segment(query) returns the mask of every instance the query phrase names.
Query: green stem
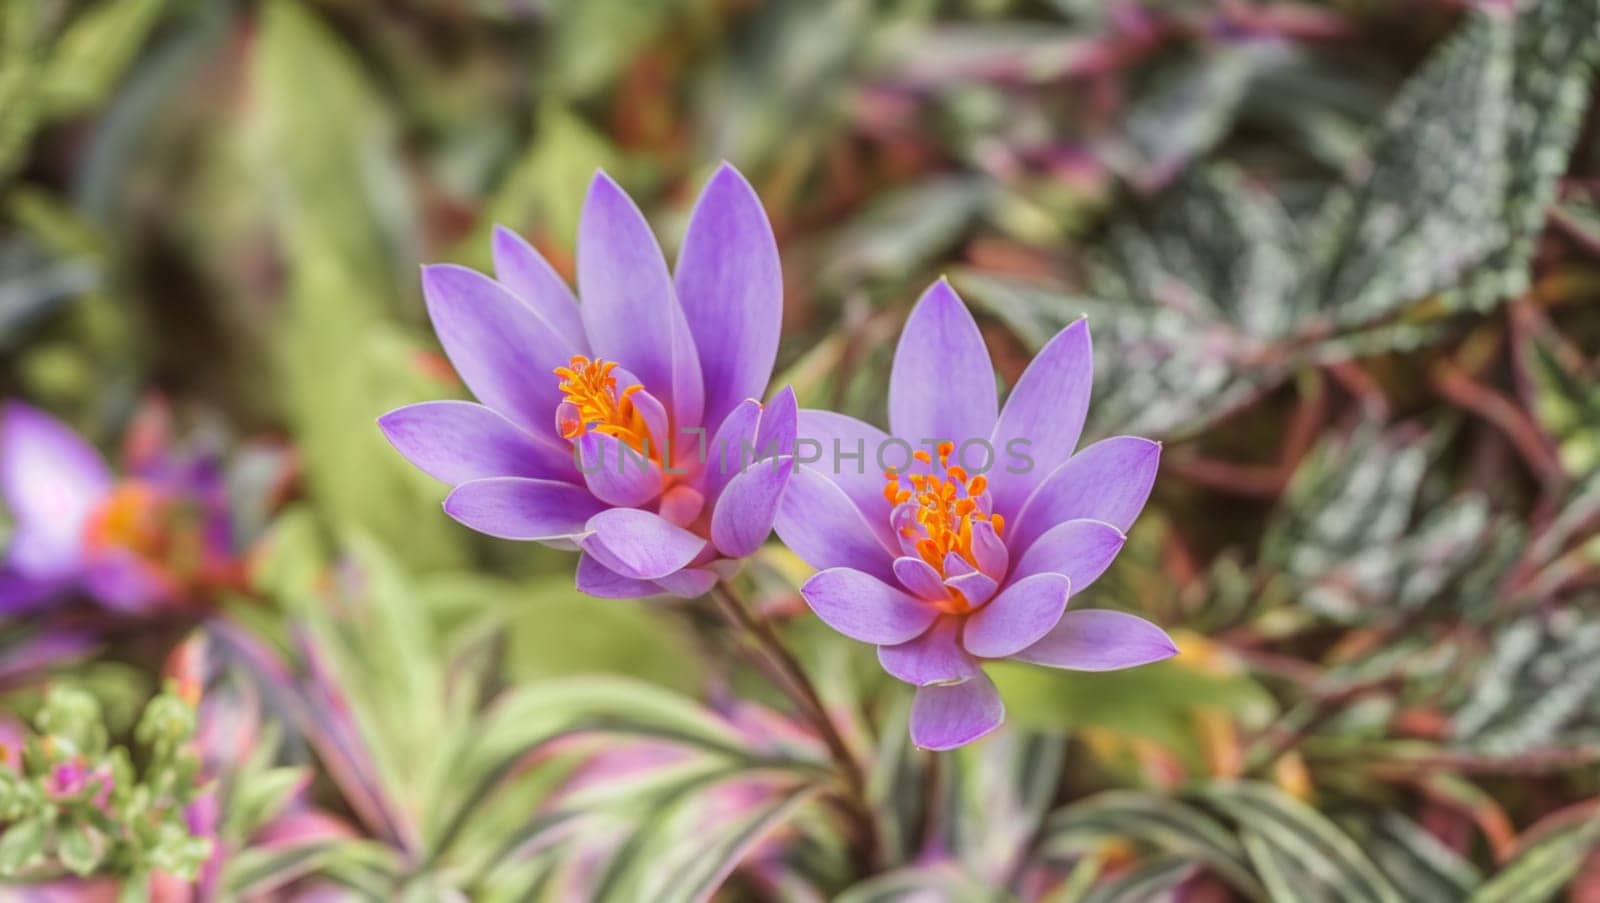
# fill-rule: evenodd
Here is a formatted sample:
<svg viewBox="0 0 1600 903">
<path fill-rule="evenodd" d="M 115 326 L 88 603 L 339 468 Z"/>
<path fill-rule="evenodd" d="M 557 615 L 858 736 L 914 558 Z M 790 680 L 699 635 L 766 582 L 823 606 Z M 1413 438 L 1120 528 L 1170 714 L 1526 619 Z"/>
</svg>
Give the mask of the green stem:
<svg viewBox="0 0 1600 903">
<path fill-rule="evenodd" d="M 826 746 L 845 786 L 845 815 L 854 824 L 866 864 L 873 870 L 881 867 L 877 834 L 866 798 L 865 776 L 859 763 L 835 725 L 813 683 L 768 622 L 756 616 L 729 585 L 720 582 L 709 593 L 723 617 L 755 654 L 751 660 L 810 722 Z"/>
</svg>

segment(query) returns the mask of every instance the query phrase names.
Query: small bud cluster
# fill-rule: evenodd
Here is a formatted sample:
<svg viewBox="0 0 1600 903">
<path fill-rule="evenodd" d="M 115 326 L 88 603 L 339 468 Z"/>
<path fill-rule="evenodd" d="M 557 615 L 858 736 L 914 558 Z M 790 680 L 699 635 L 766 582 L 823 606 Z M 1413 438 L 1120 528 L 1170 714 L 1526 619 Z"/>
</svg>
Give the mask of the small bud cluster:
<svg viewBox="0 0 1600 903">
<path fill-rule="evenodd" d="M 134 733 L 145 763 L 140 773 L 128 748 L 111 745 L 98 702 L 84 691 L 64 685 L 51 688 L 33 721 L 36 732 L 24 741 L 20 750 L 0 750 L 0 878 L 34 880 L 66 872 L 78 875 L 103 874 L 124 878 L 137 887 L 159 872 L 191 880 L 210 854 L 210 841 L 192 834 L 185 812 L 201 793 L 200 762 L 192 744 L 196 715 L 171 684 L 147 705 Z"/>
</svg>

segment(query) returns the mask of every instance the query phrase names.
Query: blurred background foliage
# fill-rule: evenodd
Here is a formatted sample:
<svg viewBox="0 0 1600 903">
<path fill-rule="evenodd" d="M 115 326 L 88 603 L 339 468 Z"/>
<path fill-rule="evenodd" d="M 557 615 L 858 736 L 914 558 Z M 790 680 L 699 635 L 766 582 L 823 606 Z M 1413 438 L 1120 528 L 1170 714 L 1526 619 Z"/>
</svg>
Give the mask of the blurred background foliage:
<svg viewBox="0 0 1600 903">
<path fill-rule="evenodd" d="M 15 827 L 0 842 L 0 867 L 39 894 L 269 899 L 900 899 L 1498 901 L 1600 900 L 1600 153 L 1590 102 L 1600 31 L 1597 0 L 896 0 L 6 0 L 0 4 L 0 393 L 45 406 L 111 449 L 148 398 L 166 399 L 184 430 L 222 438 L 254 546 L 249 587 L 162 623 L 37 620 L 0 626 L 0 682 L 16 735 L 52 736 L 42 685 L 82 687 L 118 738 L 166 673 L 192 687 L 213 824 L 189 826 L 213 845 L 194 886 L 161 878 L 194 848 L 152 837 L 107 852 L 63 831 L 59 861 Z M 699 604 L 586 600 L 571 589 L 567 556 L 473 535 L 439 513 L 442 490 L 387 449 L 373 419 L 399 403 L 462 392 L 424 323 L 416 265 L 445 259 L 485 268 L 494 223 L 521 231 L 569 276 L 583 185 L 600 165 L 638 196 L 672 252 L 698 183 L 723 158 L 741 167 L 763 197 L 783 250 L 786 293 L 780 375 L 809 403 L 881 421 L 891 340 L 917 292 L 941 272 L 977 307 L 1005 381 L 1060 326 L 1089 315 L 1098 359 L 1092 433 L 1138 432 L 1167 442 L 1156 495 L 1119 562 L 1083 604 L 1137 610 L 1174 629 L 1183 653 L 1167 664 L 1116 675 L 996 668 L 1011 717 L 1001 736 L 939 758 L 906 747 L 908 689 L 878 675 L 868 651 L 817 628 L 795 593 L 802 566 L 774 547 L 747 570 L 762 609 L 800 650 L 869 771 L 875 819 L 854 827 L 835 805 L 820 744 L 731 656 L 731 640 Z"/>
</svg>

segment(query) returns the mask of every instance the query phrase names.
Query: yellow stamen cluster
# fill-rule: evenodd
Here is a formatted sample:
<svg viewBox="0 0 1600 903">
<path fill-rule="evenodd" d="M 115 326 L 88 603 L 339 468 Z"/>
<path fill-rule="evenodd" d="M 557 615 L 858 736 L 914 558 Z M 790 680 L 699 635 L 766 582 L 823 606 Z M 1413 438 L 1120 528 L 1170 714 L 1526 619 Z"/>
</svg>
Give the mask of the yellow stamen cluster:
<svg viewBox="0 0 1600 903">
<path fill-rule="evenodd" d="M 1004 528 L 1004 519 L 1000 515 L 987 513 L 979 506 L 978 499 L 986 490 L 987 480 L 983 475 L 969 476 L 963 467 L 948 463 L 955 447 L 950 441 L 938 445 L 937 466 L 932 473 L 900 475 L 896 470 L 885 471 L 884 497 L 894 506 L 915 501 L 914 522 L 901 526 L 901 534 L 908 539 L 915 539 L 914 547 L 921 558 L 944 575 L 944 560 L 949 552 L 956 552 L 976 567 L 971 545 L 974 522 L 989 522 L 998 536 Z M 931 467 L 935 457 L 920 449 L 913 454 L 916 459 Z"/>
<path fill-rule="evenodd" d="M 554 368 L 554 374 L 562 379 L 559 386 L 567 401 L 577 409 L 577 416 L 563 419 L 560 428 L 565 438 L 574 439 L 591 429 L 616 437 L 638 451 L 645 451 L 648 428 L 632 401 L 632 396 L 644 388 L 636 384 L 617 392 L 617 379 L 612 373 L 619 364 L 598 358 L 592 360 L 581 355 L 574 355 L 567 366 Z"/>
</svg>

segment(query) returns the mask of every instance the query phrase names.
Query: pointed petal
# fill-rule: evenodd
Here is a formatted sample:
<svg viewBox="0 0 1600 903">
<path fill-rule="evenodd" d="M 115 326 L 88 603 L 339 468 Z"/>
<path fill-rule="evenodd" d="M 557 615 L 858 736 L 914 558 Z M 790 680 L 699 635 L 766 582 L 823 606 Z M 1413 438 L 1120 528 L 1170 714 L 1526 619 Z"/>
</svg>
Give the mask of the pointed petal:
<svg viewBox="0 0 1600 903">
<path fill-rule="evenodd" d="M 795 467 L 792 456 L 783 457 L 754 464 L 729 483 L 714 508 L 711 524 L 712 539 L 718 550 L 729 558 L 742 558 L 755 553 L 771 532 L 781 498 Z"/>
<path fill-rule="evenodd" d="M 621 506 L 640 505 L 656 497 L 663 487 L 660 466 L 614 436 L 589 430 L 576 441 L 578 466 L 587 487 L 594 496 L 607 504 Z"/>
<path fill-rule="evenodd" d="M 79 562 L 83 525 L 90 514 L 111 489 L 112 475 L 97 451 L 61 421 L 20 402 L 7 402 L 0 410 L 0 494 L 17 529 L 10 552 L 10 564 L 25 576 L 40 578 L 67 573 Z"/>
<path fill-rule="evenodd" d="M 731 479 L 744 470 L 751 455 L 747 448 L 753 446 L 762 410 L 760 403 L 753 399 L 746 399 L 732 410 L 705 446 L 703 467 L 696 479 L 707 499 L 715 499 Z"/>
<path fill-rule="evenodd" d="M 623 599 L 643 598 L 662 594 L 664 590 L 654 582 L 625 577 L 607 568 L 586 552 L 580 555 L 575 577 L 576 588 L 582 593 L 602 598 Z"/>
<path fill-rule="evenodd" d="M 593 351 L 601 358 L 613 360 L 635 373 L 647 388 L 665 400 L 680 428 L 700 425 L 704 392 L 697 353 L 660 249 L 644 217 L 632 200 L 605 173 L 597 173 L 592 181 L 580 220 L 577 263 L 581 317 Z"/>
<path fill-rule="evenodd" d="M 699 354 L 705 385 L 705 421 L 714 424 L 745 398 L 762 396 L 770 378 L 777 349 L 783 308 L 783 286 L 778 251 L 770 224 L 753 189 L 732 166 L 724 163 L 707 183 L 690 218 L 677 263 L 675 286 Z"/>
<path fill-rule="evenodd" d="M 921 687 L 917 690 L 910 716 L 910 731 L 913 742 L 920 748 L 937 751 L 953 749 L 967 744 L 995 730 L 1004 720 L 1004 706 L 992 681 L 980 672 L 975 678 L 957 684 Z"/>
<path fill-rule="evenodd" d="M 921 558 L 912 556 L 903 556 L 895 559 L 892 565 L 894 573 L 900 584 L 914 595 L 927 600 L 943 600 L 949 596 L 938 571 Z"/>
<path fill-rule="evenodd" d="M 962 641 L 969 652 L 984 658 L 1001 658 L 1009 656 L 1031 645 L 1047 634 L 1060 620 L 1070 594 L 1070 584 L 1067 578 L 1058 574 L 1039 574 L 1011 584 L 987 605 L 968 616 Z"/>
<path fill-rule="evenodd" d="M 991 443 L 1000 461 L 988 474 L 995 512 L 1012 519 L 1022 504 L 1047 475 L 1070 457 L 1082 432 L 1089 404 L 1093 377 L 1093 360 L 1087 319 L 1080 319 L 1054 336 L 1027 367 L 1008 398 L 996 424 Z M 1012 473 L 1008 450 L 1019 440 L 1024 442 L 1030 465 L 1022 473 Z M 1016 462 L 1016 469 L 1023 470 L 1022 462 Z"/>
<path fill-rule="evenodd" d="M 530 541 L 572 536 L 583 532 L 588 519 L 604 506 L 583 488 L 565 482 L 511 477 L 496 477 L 463 483 L 448 495 L 443 506 L 447 514 L 467 527 L 497 538 Z"/>
<path fill-rule="evenodd" d="M 551 418 L 562 397 L 553 369 L 567 364 L 576 349 L 507 288 L 475 271 L 455 265 L 434 265 L 423 268 L 422 283 L 428 311 L 440 342 L 454 368 L 477 399 L 531 433 L 553 439 Z"/>
<path fill-rule="evenodd" d="M 1134 615 L 1110 610 L 1083 609 L 1066 612 L 1054 628 L 1040 640 L 1015 655 L 1020 660 L 1054 667 L 1087 671 L 1115 670 L 1156 662 L 1177 654 L 1178 649 L 1167 634 L 1158 626 Z"/>
<path fill-rule="evenodd" d="M 582 548 L 606 567 L 624 576 L 642 580 L 657 580 L 688 566 L 705 546 L 705 540 L 651 512 L 630 508 L 611 508 L 589 518 L 586 526 L 590 534 L 581 541 Z"/>
<path fill-rule="evenodd" d="M 1011 580 L 1015 581 L 1039 573 L 1051 572 L 1065 575 L 1070 579 L 1073 592 L 1080 592 L 1093 583 L 1108 568 L 1126 541 L 1126 535 L 1115 527 L 1102 521 L 1078 518 L 1053 527 L 1032 544 L 1022 556 L 1011 575 Z"/>
<path fill-rule="evenodd" d="M 979 677 L 981 673 L 977 662 L 959 645 L 960 619 L 950 616 L 943 616 L 928 630 L 918 637 L 905 643 L 878 647 L 878 658 L 885 671 L 899 679 L 917 686 L 957 683 Z"/>
<path fill-rule="evenodd" d="M 849 416 L 830 411 L 806 409 L 798 412 L 799 437 L 817 443 L 808 450 L 802 448 L 797 455 L 820 455 L 810 466 L 837 484 L 855 504 L 869 522 L 888 523 L 891 506 L 883 493 L 886 482 L 878 458 L 888 439 L 887 435 L 875 427 Z"/>
<path fill-rule="evenodd" d="M 854 505 L 834 483 L 806 466 L 796 468 L 783 495 L 775 525 L 778 535 L 793 552 L 813 567 L 819 569 L 847 567 L 867 572 L 884 581 L 893 581 L 892 561 L 895 555 L 878 540 L 876 532 L 867 525 Z"/>
<path fill-rule="evenodd" d="M 889 383 L 889 417 L 892 434 L 920 448 L 925 439 L 951 440 L 958 444 L 970 439 L 988 439 L 995 426 L 998 408 L 996 385 L 991 360 L 975 320 L 948 283 L 942 278 L 924 293 L 909 317 L 897 345 Z"/>
<path fill-rule="evenodd" d="M 793 454 L 797 431 L 798 403 L 792 386 L 785 386 L 763 408 L 756 435 L 756 448 L 763 457 Z"/>
<path fill-rule="evenodd" d="M 999 581 L 1006 577 L 1010 559 L 1009 552 L 1004 542 L 994 529 L 993 524 L 987 521 L 977 521 L 973 524 L 972 535 L 972 549 L 980 570 Z"/>
<path fill-rule="evenodd" d="M 579 353 L 587 355 L 589 350 L 576 298 L 564 280 L 535 248 L 519 235 L 504 226 L 495 225 L 492 239 L 492 255 L 497 279 L 521 298 Z"/>
<path fill-rule="evenodd" d="M 835 630 L 852 639 L 881 645 L 903 643 L 915 638 L 930 626 L 939 614 L 937 609 L 867 573 L 840 566 L 822 571 L 810 578 L 801 588 L 802 595 L 818 617 Z"/>
<path fill-rule="evenodd" d="M 773 530 L 773 520 L 778 519 L 778 506 L 795 468 L 795 460 L 788 455 L 752 465 L 728 483 L 710 517 L 710 537 L 718 550 L 733 560 L 753 555 Z"/>
<path fill-rule="evenodd" d="M 551 441 L 538 440 L 486 406 L 464 401 L 434 401 L 405 406 L 381 416 L 377 422 L 390 443 L 414 466 L 436 479 L 452 485 L 493 476 L 515 476 L 573 481 L 577 476 L 570 451 Z"/>
<path fill-rule="evenodd" d="M 1100 520 L 1126 532 L 1145 504 L 1155 480 L 1161 449 L 1160 443 L 1138 437 L 1120 436 L 1103 440 L 1081 450 L 1047 478 L 1024 504 L 1005 537 L 1013 555 L 1024 552 L 1047 530 L 1065 521 L 1083 518 Z"/>
<path fill-rule="evenodd" d="M 680 437 L 671 434 L 670 418 L 664 404 L 647 389 L 642 389 L 632 395 L 631 399 L 649 433 L 646 439 L 645 451 L 659 454 L 663 460 L 670 460 L 667 455 L 679 455 L 684 449 L 680 448 Z M 635 384 L 619 382 L 619 386 Z"/>
</svg>

